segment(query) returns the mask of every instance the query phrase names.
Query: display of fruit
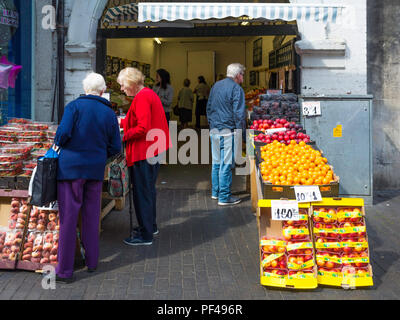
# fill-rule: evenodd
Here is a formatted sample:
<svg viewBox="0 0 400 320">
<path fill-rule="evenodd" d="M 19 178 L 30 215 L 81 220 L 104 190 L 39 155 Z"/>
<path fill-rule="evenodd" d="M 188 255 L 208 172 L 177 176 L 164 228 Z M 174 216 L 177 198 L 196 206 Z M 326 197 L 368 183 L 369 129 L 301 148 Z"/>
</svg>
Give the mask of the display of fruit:
<svg viewBox="0 0 400 320">
<path fill-rule="evenodd" d="M 343 223 L 347 222 L 354 223 L 361 223 L 363 220 L 363 215 L 361 209 L 357 207 L 353 207 L 355 208 L 342 208 L 338 209 L 337 214 L 337 218 L 339 223 Z"/>
<path fill-rule="evenodd" d="M 7 162 L 18 162 L 26 159 L 28 155 L 29 154 L 13 154 L 3 153 L 1 149 L 0 150 L 0 163 Z"/>
<path fill-rule="evenodd" d="M 341 262 L 344 268 L 347 267 L 367 267 L 369 263 L 369 256 L 368 251 L 364 251 L 359 253 L 354 252 L 350 254 L 346 255 L 341 256 Z"/>
<path fill-rule="evenodd" d="M 339 225 L 339 232 L 342 237 L 351 238 L 365 237 L 366 235 L 366 230 L 364 222 L 362 221 L 363 222 L 356 223 L 346 222 Z"/>
<path fill-rule="evenodd" d="M 305 143 L 309 143 L 311 138 L 307 135 L 301 132 L 296 133 L 295 131 L 286 131 L 284 132 L 280 132 L 269 134 L 265 134 L 261 133 L 255 136 L 254 139 L 255 142 L 259 142 L 263 143 L 268 144 L 272 143 L 274 140 L 278 140 L 279 142 L 284 143 L 288 145 L 293 140 L 299 143 L 300 141 L 304 141 Z"/>
<path fill-rule="evenodd" d="M 315 236 L 326 238 L 337 239 L 341 238 L 340 237 L 340 233 L 338 232 L 337 225 L 336 223 L 330 224 L 326 224 L 318 222 L 317 222 L 315 223 L 314 224 L 314 232 Z"/>
<path fill-rule="evenodd" d="M 339 270 L 342 266 L 342 262 L 340 256 L 336 254 L 334 254 L 327 252 L 321 252 L 316 254 L 316 263 L 318 267 L 319 268 L 323 267 L 328 269 L 339 268 Z"/>
<path fill-rule="evenodd" d="M 28 130 L 37 131 L 43 131 L 48 130 L 49 126 L 47 124 L 37 123 L 31 123 L 29 124 L 28 124 L 24 127 Z"/>
<path fill-rule="evenodd" d="M 279 119 L 271 120 L 254 120 L 252 126 L 251 124 L 250 129 L 256 130 L 263 131 L 270 129 L 275 129 L 284 128 L 288 130 L 286 131 L 290 131 L 296 133 L 304 129 L 303 128 L 300 124 L 298 124 L 294 123 L 296 122 L 290 121 L 292 122 L 289 121 L 285 118 L 277 118 Z"/>
<path fill-rule="evenodd" d="M 317 253 L 322 252 L 326 252 L 334 254 L 341 254 L 343 250 L 342 245 L 339 238 L 329 238 L 317 236 L 315 239 L 315 248 Z"/>
<path fill-rule="evenodd" d="M 260 172 L 264 182 L 276 185 L 318 185 L 329 184 L 335 181 L 332 167 L 327 164 L 327 159 L 323 157 L 320 151 L 314 149 L 302 141 L 298 143 L 291 141 L 289 145 L 283 144 L 275 140 L 273 143 L 260 147 L 262 161 L 260 164 Z"/>
<path fill-rule="evenodd" d="M 11 203 L 10 215 L 9 220 L 9 229 L 16 229 L 23 230 L 25 227 L 27 219 L 28 219 L 29 213 L 30 208 L 29 207 L 26 199 L 18 198 L 12 198 Z"/>
<path fill-rule="evenodd" d="M 17 136 L 17 139 L 18 143 L 27 142 L 32 143 L 36 143 L 45 142 L 47 140 L 47 136 L 25 136 L 27 137 L 21 136 Z"/>
<path fill-rule="evenodd" d="M 0 135 L 0 141 L 5 142 L 7 141 L 11 142 L 15 142 L 17 141 L 17 137 L 14 135 L 15 136 L 7 135 Z"/>
<path fill-rule="evenodd" d="M 272 238 L 264 236 L 262 238 L 260 243 L 261 247 L 262 253 L 268 253 L 272 254 L 273 253 L 285 253 L 286 251 L 286 243 L 287 242 L 282 239 Z"/>
<path fill-rule="evenodd" d="M 1 148 L 1 152 L 4 154 L 25 154 L 30 153 L 30 152 L 33 148 L 33 146 L 26 144 L 14 144 L 12 145 L 8 145 Z"/>
<path fill-rule="evenodd" d="M 284 239 L 288 241 L 293 240 L 310 241 L 310 233 L 308 227 L 302 226 L 283 226 L 283 230 L 282 230 L 284 238 Z"/>
<path fill-rule="evenodd" d="M 6 177 L 4 176 L 10 177 L 20 175 L 23 171 L 22 167 L 19 167 L 15 169 L 0 169 L 0 177 Z"/>
<path fill-rule="evenodd" d="M 31 160 L 27 161 L 24 161 L 23 163 L 24 169 L 31 169 L 33 170 L 37 165 L 37 160 Z"/>
<path fill-rule="evenodd" d="M 14 144 L 14 142 L 10 141 L 4 141 L 0 140 L 0 147 L 5 147 L 10 146 Z"/>
<path fill-rule="evenodd" d="M 46 263 L 57 263 L 58 245 L 58 233 L 49 232 L 45 232 L 47 233 L 44 233 L 44 242 L 43 247 L 42 258 L 40 262 L 41 263 L 45 264 Z"/>
<path fill-rule="evenodd" d="M 360 237 L 362 238 L 342 238 L 340 244 L 341 242 L 341 249 L 343 253 L 347 255 L 353 253 L 360 253 L 368 250 L 368 243 L 366 238 L 364 237 Z"/>
<path fill-rule="evenodd" d="M 5 236 L 3 244 L 0 245 L 2 248 L 1 253 L 1 257 L 2 259 L 13 260 L 11 261 L 16 260 L 20 251 L 22 241 L 22 237 L 23 235 L 22 231 L 8 231 Z"/>
<path fill-rule="evenodd" d="M 43 137 L 47 138 L 47 133 L 43 131 L 34 131 L 24 130 L 17 133 L 17 137 Z"/>
<path fill-rule="evenodd" d="M 338 222 L 337 221 L 337 214 L 335 209 L 333 208 L 318 207 L 314 207 L 313 217 L 313 221 L 316 222 L 321 222 L 326 224 L 330 224 Z"/>
<path fill-rule="evenodd" d="M 15 137 L 17 135 L 17 131 L 20 131 L 20 129 L 15 127 L 0 127 L 0 136 L 8 136 Z"/>
<path fill-rule="evenodd" d="M 288 269 L 291 270 L 308 270 L 312 271 L 312 268 L 314 265 L 313 255 L 312 252 L 309 254 L 301 255 L 297 255 L 289 254 L 288 257 Z"/>
<path fill-rule="evenodd" d="M 9 124 L 27 124 L 32 122 L 31 120 L 22 118 L 9 118 L 8 121 Z"/>
</svg>

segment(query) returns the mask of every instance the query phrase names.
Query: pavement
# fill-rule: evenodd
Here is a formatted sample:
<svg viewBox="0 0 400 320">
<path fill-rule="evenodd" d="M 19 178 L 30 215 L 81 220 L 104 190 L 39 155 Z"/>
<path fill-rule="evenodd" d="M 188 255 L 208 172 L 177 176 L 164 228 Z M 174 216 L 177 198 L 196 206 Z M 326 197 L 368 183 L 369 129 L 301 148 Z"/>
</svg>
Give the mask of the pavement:
<svg viewBox="0 0 400 320">
<path fill-rule="evenodd" d="M 220 207 L 210 197 L 210 165 L 192 166 L 167 165 L 161 167 L 158 183 L 158 196 L 157 200 L 159 233 L 151 246 L 129 247 L 122 242 L 129 232 L 129 205 L 122 211 L 113 211 L 103 220 L 100 241 L 100 263 L 96 272 L 88 273 L 84 267 L 77 268 L 75 272 L 76 281 L 71 284 L 56 284 L 56 289 L 44 289 L 42 285 L 43 275 L 26 271 L 0 271 L 0 300 L 192 300 L 324 300 L 383 300 L 400 298 L 400 264 L 399 260 L 400 246 L 398 209 L 400 205 L 400 192 L 390 192 L 380 193 L 376 196 L 374 205 L 366 208 L 367 216 L 367 226 L 374 278 L 374 287 L 351 290 L 321 286 L 313 290 L 274 289 L 261 286 L 259 276 L 258 235 L 256 216 L 251 211 L 250 195 L 245 192 L 245 177 L 235 177 L 233 191 L 244 200 L 241 204 L 230 207 Z"/>
</svg>

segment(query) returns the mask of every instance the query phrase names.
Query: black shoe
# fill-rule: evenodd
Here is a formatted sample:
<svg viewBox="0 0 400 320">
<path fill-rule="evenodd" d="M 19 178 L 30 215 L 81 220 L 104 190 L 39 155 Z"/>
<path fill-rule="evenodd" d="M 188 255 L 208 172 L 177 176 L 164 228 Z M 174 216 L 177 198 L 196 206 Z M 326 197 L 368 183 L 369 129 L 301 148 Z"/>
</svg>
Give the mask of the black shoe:
<svg viewBox="0 0 400 320">
<path fill-rule="evenodd" d="M 74 281 L 73 277 L 68 278 L 64 278 L 60 277 L 57 275 L 56 276 L 56 282 L 67 284 L 72 283 Z"/>
<path fill-rule="evenodd" d="M 87 271 L 88 273 L 92 273 L 96 271 L 98 269 L 96 268 L 89 268 L 88 266 Z"/>
<path fill-rule="evenodd" d="M 137 236 L 133 238 L 128 238 L 124 239 L 124 243 L 128 245 L 134 246 L 141 245 L 152 245 L 152 240 L 144 240 L 141 236 Z"/>
<path fill-rule="evenodd" d="M 133 228 L 133 231 L 136 233 L 140 234 L 142 230 L 142 228 L 138 226 L 138 227 Z M 158 227 L 154 232 L 153 230 L 153 235 L 155 235 L 159 234 L 159 232 Z"/>
</svg>

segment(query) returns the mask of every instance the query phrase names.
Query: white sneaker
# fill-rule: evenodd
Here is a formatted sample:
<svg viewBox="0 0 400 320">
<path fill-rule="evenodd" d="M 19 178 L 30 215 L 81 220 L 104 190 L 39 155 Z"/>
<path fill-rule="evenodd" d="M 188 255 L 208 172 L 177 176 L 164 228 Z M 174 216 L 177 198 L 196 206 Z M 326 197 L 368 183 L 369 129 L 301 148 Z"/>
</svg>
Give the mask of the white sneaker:
<svg viewBox="0 0 400 320">
<path fill-rule="evenodd" d="M 212 194 L 211 199 L 216 200 L 218 200 L 218 197 L 217 196 L 213 196 Z"/>
</svg>

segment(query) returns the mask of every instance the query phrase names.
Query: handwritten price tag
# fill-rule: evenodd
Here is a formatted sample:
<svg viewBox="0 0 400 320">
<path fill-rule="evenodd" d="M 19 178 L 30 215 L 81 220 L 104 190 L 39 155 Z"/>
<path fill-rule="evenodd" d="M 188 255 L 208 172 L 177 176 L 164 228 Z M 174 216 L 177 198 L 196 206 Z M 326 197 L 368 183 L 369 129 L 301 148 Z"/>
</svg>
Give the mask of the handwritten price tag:
<svg viewBox="0 0 400 320">
<path fill-rule="evenodd" d="M 308 102 L 303 102 L 302 105 L 302 111 L 304 116 L 314 116 L 321 115 L 321 108 L 320 101 L 310 101 Z"/>
<path fill-rule="evenodd" d="M 264 132 L 266 132 L 266 134 L 271 134 L 279 132 L 284 132 L 288 129 L 284 128 L 276 128 L 272 129 L 268 129 Z"/>
<path fill-rule="evenodd" d="M 299 220 L 299 214 L 298 203 L 297 201 L 289 200 L 271 200 L 271 206 L 272 220 Z"/>
<path fill-rule="evenodd" d="M 315 202 L 322 201 L 322 197 L 318 186 L 295 186 L 294 189 L 296 197 L 297 202 L 301 203 L 304 202 Z"/>
</svg>

